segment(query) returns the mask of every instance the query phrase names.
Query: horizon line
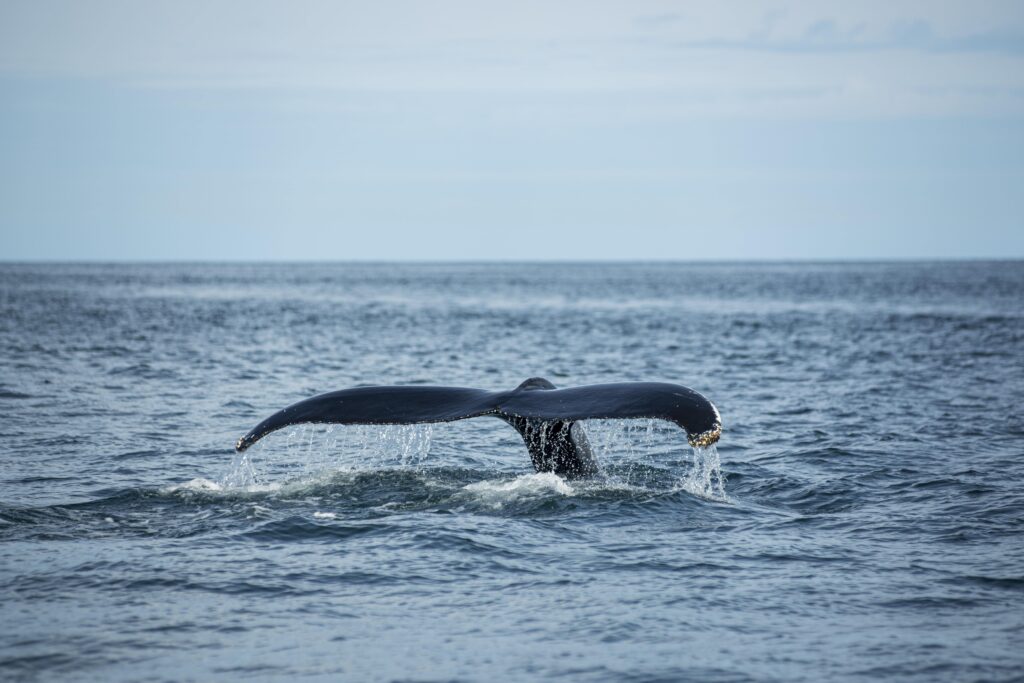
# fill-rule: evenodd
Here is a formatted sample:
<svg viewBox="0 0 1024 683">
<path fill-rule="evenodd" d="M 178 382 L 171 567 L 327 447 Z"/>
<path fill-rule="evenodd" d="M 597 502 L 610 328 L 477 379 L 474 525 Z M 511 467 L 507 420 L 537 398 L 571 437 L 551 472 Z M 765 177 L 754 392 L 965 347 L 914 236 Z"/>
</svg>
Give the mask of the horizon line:
<svg viewBox="0 0 1024 683">
<path fill-rule="evenodd" d="M 140 258 L 136 259 L 67 259 L 39 258 L 9 259 L 0 257 L 0 265 L 304 265 L 499 265 L 670 265 L 809 264 L 841 264 L 1005 263 L 1024 262 L 1024 256 L 969 256 L 963 257 L 929 256 L 897 257 L 890 256 L 853 258 L 827 257 L 702 258 L 692 259 L 654 258 L 536 259 L 402 259 L 357 258 L 347 259 L 215 259 L 210 258 L 180 259 Z"/>
</svg>

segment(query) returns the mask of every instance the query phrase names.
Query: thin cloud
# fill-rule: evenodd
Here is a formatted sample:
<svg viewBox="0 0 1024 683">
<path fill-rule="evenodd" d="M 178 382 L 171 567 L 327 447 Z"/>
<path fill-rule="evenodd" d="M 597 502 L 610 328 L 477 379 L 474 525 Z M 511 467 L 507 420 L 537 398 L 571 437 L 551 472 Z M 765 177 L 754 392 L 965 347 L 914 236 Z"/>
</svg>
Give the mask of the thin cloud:
<svg viewBox="0 0 1024 683">
<path fill-rule="evenodd" d="M 797 38 L 771 38 L 762 32 L 742 40 L 717 39 L 676 41 L 674 45 L 681 48 L 701 49 L 755 51 L 782 53 L 845 53 L 900 50 L 928 53 L 990 53 L 1014 55 L 1024 55 L 1024 32 L 996 30 L 953 36 L 938 36 L 929 22 L 922 20 L 903 21 L 891 24 L 883 36 L 871 38 L 862 24 L 844 31 L 832 20 L 819 20 L 808 25 L 805 31 Z"/>
<path fill-rule="evenodd" d="M 634 25 L 641 29 L 650 30 L 661 29 L 679 24 L 684 19 L 680 13 L 665 13 L 637 16 L 633 21 Z"/>
</svg>

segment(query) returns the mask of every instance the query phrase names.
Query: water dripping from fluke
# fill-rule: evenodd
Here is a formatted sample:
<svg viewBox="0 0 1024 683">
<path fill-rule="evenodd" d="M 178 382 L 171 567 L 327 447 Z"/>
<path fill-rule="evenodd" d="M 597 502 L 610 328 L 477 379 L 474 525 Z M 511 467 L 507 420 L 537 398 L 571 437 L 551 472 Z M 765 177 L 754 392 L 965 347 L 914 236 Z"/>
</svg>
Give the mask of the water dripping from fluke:
<svg viewBox="0 0 1024 683">
<path fill-rule="evenodd" d="M 691 494 L 709 500 L 717 502 L 731 502 L 725 491 L 725 478 L 721 470 L 721 463 L 716 443 L 705 446 L 692 448 L 691 467 L 681 483 L 681 488 Z"/>
<path fill-rule="evenodd" d="M 677 430 L 659 420 L 608 420 L 588 420 L 579 427 L 585 428 L 600 469 L 596 476 L 563 479 L 550 472 L 562 485 L 552 485 L 550 478 L 522 476 L 517 479 L 505 468 L 482 462 L 468 463 L 455 452 L 440 456 L 439 462 L 431 463 L 431 448 L 435 429 L 433 425 L 302 425 L 256 444 L 254 448 L 235 453 L 232 463 L 215 483 L 226 493 L 245 494 L 279 488 L 282 494 L 295 495 L 302 491 L 320 491 L 350 484 L 349 478 L 376 475 L 404 482 L 409 475 L 456 492 L 475 482 L 498 488 L 518 481 L 513 493 L 521 494 L 539 482 L 549 495 L 600 495 L 631 490 L 636 496 L 680 492 L 711 502 L 732 503 L 725 490 L 725 481 L 716 444 L 688 449 L 689 453 L 680 453 Z"/>
</svg>

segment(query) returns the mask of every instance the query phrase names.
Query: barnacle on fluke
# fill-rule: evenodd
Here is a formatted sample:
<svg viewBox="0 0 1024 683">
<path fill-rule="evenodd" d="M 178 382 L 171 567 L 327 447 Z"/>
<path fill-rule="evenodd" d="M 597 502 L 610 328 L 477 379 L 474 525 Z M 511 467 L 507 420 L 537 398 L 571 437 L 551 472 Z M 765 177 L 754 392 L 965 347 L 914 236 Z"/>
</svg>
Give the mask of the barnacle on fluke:
<svg viewBox="0 0 1024 683">
<path fill-rule="evenodd" d="M 719 423 L 711 429 L 701 433 L 692 435 L 688 435 L 688 441 L 691 446 L 695 448 L 702 448 L 710 446 L 714 444 L 720 439 L 722 432 L 722 428 Z"/>
</svg>

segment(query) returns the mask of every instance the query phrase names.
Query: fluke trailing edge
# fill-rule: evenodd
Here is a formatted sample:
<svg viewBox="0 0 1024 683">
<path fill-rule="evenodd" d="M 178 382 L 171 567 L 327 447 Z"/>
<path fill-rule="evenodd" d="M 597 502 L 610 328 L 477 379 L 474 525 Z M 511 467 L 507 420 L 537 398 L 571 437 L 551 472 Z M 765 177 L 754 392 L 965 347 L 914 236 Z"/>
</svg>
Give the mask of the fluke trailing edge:
<svg viewBox="0 0 1024 683">
<path fill-rule="evenodd" d="M 469 388 L 433 386 L 377 386 L 359 387 L 327 393 L 298 402 L 268 417 L 237 441 L 236 450 L 243 451 L 267 434 L 287 426 L 302 423 L 367 424 L 414 424 L 451 421 L 480 416 L 495 416 L 513 426 L 523 438 L 536 471 L 568 476 L 586 476 L 597 472 L 597 465 L 579 420 L 606 418 L 655 418 L 674 422 L 686 432 L 690 444 L 695 447 L 709 446 L 719 439 L 722 427 L 719 413 L 713 404 L 701 394 L 684 386 L 666 383 L 613 383 L 558 389 L 544 378 L 530 378 L 511 391 L 495 392 Z"/>
</svg>

